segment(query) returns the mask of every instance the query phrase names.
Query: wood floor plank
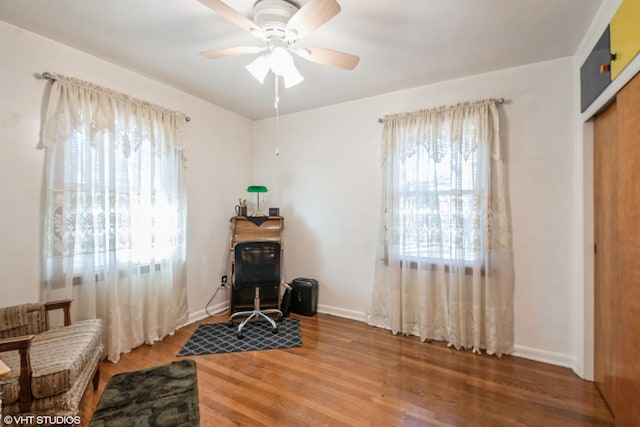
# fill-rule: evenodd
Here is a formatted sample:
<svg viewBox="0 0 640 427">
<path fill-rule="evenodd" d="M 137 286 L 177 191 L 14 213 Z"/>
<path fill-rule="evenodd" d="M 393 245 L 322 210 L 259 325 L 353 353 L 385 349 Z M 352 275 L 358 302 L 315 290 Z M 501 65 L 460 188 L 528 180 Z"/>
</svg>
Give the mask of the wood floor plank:
<svg viewBox="0 0 640 427">
<path fill-rule="evenodd" d="M 508 356 L 501 358 L 450 349 L 441 343 L 422 343 L 417 337 L 394 336 L 390 332 L 355 321 L 320 314 L 313 317 L 299 316 L 304 346 L 291 349 L 195 356 L 187 357 L 197 362 L 201 426 L 438 426 L 442 427 L 459 426 L 613 426 L 613 419 L 593 383 L 582 380 L 568 369 Z M 95 394 L 90 388 L 82 399 L 80 415 L 84 423 L 88 423 L 109 378 L 118 373 L 141 369 L 180 359 L 176 355 L 200 323 L 224 322 L 225 318 L 209 318 L 180 329 L 173 335 L 151 346 L 144 345 L 123 356 L 118 364 L 103 362 L 99 389 Z"/>
</svg>

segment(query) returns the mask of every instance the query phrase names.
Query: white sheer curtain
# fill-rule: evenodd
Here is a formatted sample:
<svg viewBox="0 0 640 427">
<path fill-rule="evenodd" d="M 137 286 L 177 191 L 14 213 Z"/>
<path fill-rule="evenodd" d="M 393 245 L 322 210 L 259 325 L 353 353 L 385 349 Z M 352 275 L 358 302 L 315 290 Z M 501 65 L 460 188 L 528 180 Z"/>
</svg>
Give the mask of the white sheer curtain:
<svg viewBox="0 0 640 427">
<path fill-rule="evenodd" d="M 185 249 L 186 200 L 183 171 L 185 162 L 183 115 L 77 79 L 56 75 L 52 85 L 42 130 L 41 142 L 46 149 L 44 245 L 44 275 L 47 299 L 73 298 L 72 312 L 75 318 L 102 318 L 106 331 L 105 343 L 110 361 L 118 361 L 119 355 L 143 343 L 151 343 L 172 332 L 187 320 Z"/>
<path fill-rule="evenodd" d="M 494 99 L 385 117 L 382 141 L 384 175 L 382 217 L 377 254 L 374 288 L 368 323 L 399 333 L 417 335 L 423 340 L 444 340 L 459 349 L 464 348 L 500 355 L 512 351 L 514 328 L 513 302 L 514 282 L 511 232 L 506 185 L 499 136 L 499 115 Z"/>
</svg>

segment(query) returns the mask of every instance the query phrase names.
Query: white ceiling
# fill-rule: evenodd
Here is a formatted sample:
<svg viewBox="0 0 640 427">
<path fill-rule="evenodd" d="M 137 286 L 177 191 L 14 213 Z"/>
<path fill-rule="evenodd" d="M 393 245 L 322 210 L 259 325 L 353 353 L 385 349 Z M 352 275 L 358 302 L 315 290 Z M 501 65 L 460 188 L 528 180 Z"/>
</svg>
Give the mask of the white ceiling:
<svg viewBox="0 0 640 427">
<path fill-rule="evenodd" d="M 305 78 L 300 85 L 281 91 L 280 115 L 489 71 L 573 55 L 603 0 L 338 0 L 343 11 L 302 41 L 301 45 L 324 47 L 357 55 L 362 59 L 354 71 L 346 71 L 305 61 L 296 57 L 296 65 Z M 244 68 L 255 55 L 211 60 L 198 55 L 201 51 L 236 46 L 257 44 L 256 38 L 222 18 L 195 0 L 0 0 L 0 20 L 16 25 L 140 73 L 252 119 L 260 119 L 275 115 L 273 78 L 271 74 L 261 86 Z M 255 0 L 224 0 L 228 5 L 250 18 Z M 70 70 L 33 70 L 33 72 L 57 71 L 73 75 Z"/>
</svg>

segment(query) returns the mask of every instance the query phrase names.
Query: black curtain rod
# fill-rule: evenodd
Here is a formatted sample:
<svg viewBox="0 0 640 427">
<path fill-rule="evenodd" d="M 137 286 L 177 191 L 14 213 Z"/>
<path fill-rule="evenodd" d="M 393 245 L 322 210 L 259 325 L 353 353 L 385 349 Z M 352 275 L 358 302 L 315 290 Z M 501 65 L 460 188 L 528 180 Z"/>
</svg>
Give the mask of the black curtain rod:
<svg viewBox="0 0 640 427">
<path fill-rule="evenodd" d="M 51 81 L 52 82 L 56 81 L 56 79 L 54 75 L 48 72 L 43 72 L 40 77 Z M 191 120 L 192 119 L 188 116 L 185 117 L 186 122 L 190 122 Z"/>
<path fill-rule="evenodd" d="M 500 98 L 496 100 L 496 104 L 502 104 L 506 101 L 505 100 L 504 98 Z M 384 121 L 384 119 L 382 118 L 378 118 L 377 121 L 379 123 L 383 123 Z"/>
</svg>

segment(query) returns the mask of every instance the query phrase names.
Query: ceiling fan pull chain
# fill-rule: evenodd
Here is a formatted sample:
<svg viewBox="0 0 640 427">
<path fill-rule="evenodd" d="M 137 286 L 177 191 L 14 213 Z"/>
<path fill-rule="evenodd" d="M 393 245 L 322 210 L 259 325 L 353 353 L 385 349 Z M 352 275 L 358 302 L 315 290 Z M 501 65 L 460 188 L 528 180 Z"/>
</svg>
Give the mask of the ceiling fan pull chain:
<svg viewBox="0 0 640 427">
<path fill-rule="evenodd" d="M 275 86 L 274 107 L 277 111 L 279 108 L 279 80 L 280 76 L 276 74 L 275 77 L 274 82 L 275 80 Z"/>
<path fill-rule="evenodd" d="M 280 77 L 277 75 L 275 75 L 275 101 L 274 105 L 276 110 L 276 146 L 275 155 L 279 157 L 279 81 Z"/>
</svg>

